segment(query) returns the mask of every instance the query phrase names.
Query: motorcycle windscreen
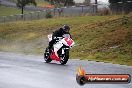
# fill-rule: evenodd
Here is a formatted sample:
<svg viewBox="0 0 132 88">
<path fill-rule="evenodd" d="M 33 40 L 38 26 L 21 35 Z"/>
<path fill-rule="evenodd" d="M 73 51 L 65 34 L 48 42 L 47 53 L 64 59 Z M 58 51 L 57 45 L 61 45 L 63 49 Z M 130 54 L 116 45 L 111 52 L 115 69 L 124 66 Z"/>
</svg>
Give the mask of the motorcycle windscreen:
<svg viewBox="0 0 132 88">
<path fill-rule="evenodd" d="M 63 37 L 66 38 L 70 38 L 72 37 L 68 34 L 64 34 Z"/>
</svg>

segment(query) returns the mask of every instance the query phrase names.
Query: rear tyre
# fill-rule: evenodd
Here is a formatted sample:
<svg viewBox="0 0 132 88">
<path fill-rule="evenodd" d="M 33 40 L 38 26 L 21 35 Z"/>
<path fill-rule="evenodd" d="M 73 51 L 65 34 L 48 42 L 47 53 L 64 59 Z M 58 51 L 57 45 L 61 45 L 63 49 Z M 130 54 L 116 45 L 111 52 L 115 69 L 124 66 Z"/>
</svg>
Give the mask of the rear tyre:
<svg viewBox="0 0 132 88">
<path fill-rule="evenodd" d="M 67 62 L 69 58 L 69 50 L 65 50 L 65 53 L 63 57 L 61 57 L 60 63 L 63 65 L 65 65 Z"/>
<path fill-rule="evenodd" d="M 44 54 L 44 61 L 45 59 L 46 63 L 49 63 L 53 60 L 50 59 L 50 55 L 51 53 L 49 49 L 47 47 Z"/>
</svg>

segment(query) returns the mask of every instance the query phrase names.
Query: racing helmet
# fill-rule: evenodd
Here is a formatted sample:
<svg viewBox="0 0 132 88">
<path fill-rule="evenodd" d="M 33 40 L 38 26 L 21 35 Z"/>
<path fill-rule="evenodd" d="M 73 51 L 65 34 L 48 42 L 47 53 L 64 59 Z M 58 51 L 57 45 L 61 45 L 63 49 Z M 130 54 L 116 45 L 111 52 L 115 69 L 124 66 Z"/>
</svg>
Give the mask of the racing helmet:
<svg viewBox="0 0 132 88">
<path fill-rule="evenodd" d="M 70 27 L 67 25 L 65 25 L 62 27 L 63 31 L 68 32 L 70 31 Z"/>
</svg>

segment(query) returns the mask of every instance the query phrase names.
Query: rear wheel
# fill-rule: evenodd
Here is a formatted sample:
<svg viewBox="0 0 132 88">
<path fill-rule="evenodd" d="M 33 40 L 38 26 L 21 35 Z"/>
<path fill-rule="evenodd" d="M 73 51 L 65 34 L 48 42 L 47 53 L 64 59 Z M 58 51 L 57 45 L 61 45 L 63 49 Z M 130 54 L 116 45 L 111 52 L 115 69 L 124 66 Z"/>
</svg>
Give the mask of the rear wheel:
<svg viewBox="0 0 132 88">
<path fill-rule="evenodd" d="M 50 58 L 50 54 L 51 54 L 49 49 L 47 47 L 44 54 L 44 61 L 45 59 L 46 63 L 50 63 L 52 60 Z"/>
<path fill-rule="evenodd" d="M 60 62 L 62 65 L 66 64 L 69 58 L 69 50 L 65 50 L 65 53 L 63 57 L 62 55 Z"/>
</svg>

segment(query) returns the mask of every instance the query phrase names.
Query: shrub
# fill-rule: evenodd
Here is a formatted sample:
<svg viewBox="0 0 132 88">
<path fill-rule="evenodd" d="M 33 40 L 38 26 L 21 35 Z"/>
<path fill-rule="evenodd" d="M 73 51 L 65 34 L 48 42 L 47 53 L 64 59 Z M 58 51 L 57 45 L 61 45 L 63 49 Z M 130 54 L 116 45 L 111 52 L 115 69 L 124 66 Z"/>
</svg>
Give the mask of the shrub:
<svg viewBox="0 0 132 88">
<path fill-rule="evenodd" d="M 109 15 L 110 13 L 110 9 L 105 7 L 106 8 L 103 8 L 98 11 L 100 15 Z"/>
<path fill-rule="evenodd" d="M 46 12 L 45 18 L 52 18 L 53 17 L 51 12 Z"/>
</svg>

